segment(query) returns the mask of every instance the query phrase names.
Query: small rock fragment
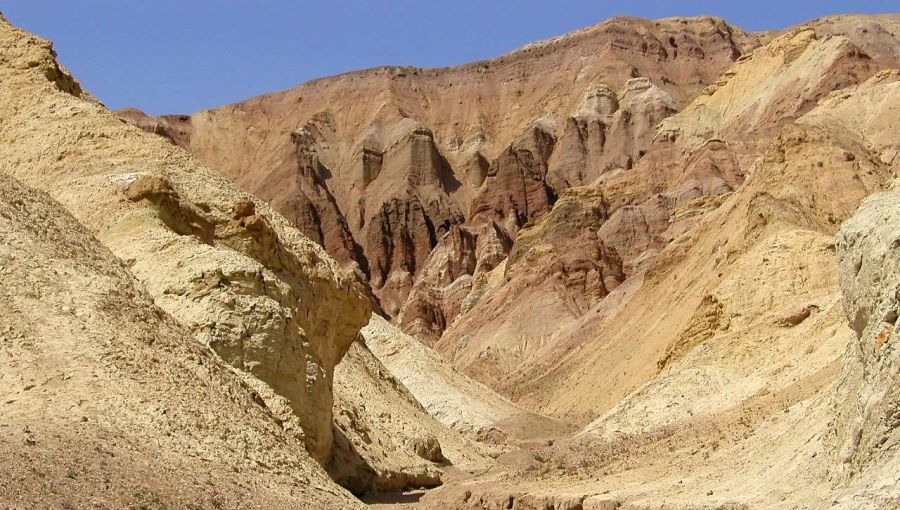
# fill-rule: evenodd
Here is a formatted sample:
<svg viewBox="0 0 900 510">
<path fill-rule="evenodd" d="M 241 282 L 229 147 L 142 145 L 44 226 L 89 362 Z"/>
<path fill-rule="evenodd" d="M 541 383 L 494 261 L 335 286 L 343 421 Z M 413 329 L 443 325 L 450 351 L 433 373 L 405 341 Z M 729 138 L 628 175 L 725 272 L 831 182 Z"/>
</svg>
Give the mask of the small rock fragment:
<svg viewBox="0 0 900 510">
<path fill-rule="evenodd" d="M 446 459 L 441 452 L 441 447 L 437 439 L 433 437 L 428 437 L 424 438 L 418 438 L 415 443 L 416 454 L 423 459 L 433 462 L 440 462 Z"/>
</svg>

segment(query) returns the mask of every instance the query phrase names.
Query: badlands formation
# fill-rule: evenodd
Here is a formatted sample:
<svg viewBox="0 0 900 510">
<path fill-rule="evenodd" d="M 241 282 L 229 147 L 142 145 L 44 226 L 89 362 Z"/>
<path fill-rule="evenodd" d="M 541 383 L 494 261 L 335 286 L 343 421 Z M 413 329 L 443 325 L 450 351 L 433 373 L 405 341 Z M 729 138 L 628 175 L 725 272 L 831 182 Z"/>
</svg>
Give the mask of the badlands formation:
<svg viewBox="0 0 900 510">
<path fill-rule="evenodd" d="M 135 109 L 110 112 L 59 63 L 50 43 L 0 21 L 0 452 L 0 508 L 596 509 L 900 508 L 900 166 L 900 15 L 824 17 L 778 32 L 746 32 L 717 18 L 614 19 L 489 60 L 450 68 L 383 67 L 316 80 L 291 89 L 188 115 L 150 117 Z"/>
</svg>

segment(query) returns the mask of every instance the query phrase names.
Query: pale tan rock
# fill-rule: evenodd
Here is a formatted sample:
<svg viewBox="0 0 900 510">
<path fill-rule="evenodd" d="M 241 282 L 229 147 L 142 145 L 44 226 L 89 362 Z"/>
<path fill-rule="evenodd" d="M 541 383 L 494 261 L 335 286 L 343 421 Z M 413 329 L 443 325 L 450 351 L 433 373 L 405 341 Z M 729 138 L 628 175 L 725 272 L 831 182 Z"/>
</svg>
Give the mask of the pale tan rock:
<svg viewBox="0 0 900 510">
<path fill-rule="evenodd" d="M 263 401 L 243 381 L 241 375 L 198 342 L 184 326 L 160 308 L 128 268 L 57 202 L 0 172 L 0 334 L 0 419 L 3 423 L 0 444 L 5 461 L 0 469 L 0 504 L 14 508 L 90 507 L 101 501 L 120 507 L 150 506 L 216 508 L 237 505 L 271 508 L 346 509 L 364 507 L 349 494 L 334 484 L 305 450 L 303 430 L 281 427 Z"/>
<path fill-rule="evenodd" d="M 369 349 L 362 341 L 355 343 L 335 371 L 335 450 L 328 469 L 336 481 L 356 494 L 375 492 L 391 492 L 437 486 L 461 472 L 487 469 L 489 465 L 491 450 L 445 425 L 429 414 L 416 398 Z"/>
<path fill-rule="evenodd" d="M 897 249 L 898 191 L 890 191 L 874 195 L 864 202 L 854 216 L 844 223 L 837 237 L 836 246 L 840 263 L 840 274 L 847 320 L 856 333 L 857 341 L 849 347 L 839 390 L 833 402 L 837 425 L 829 438 L 833 453 L 840 465 L 834 472 L 838 480 L 860 478 L 855 473 L 867 474 L 869 484 L 896 483 L 900 458 L 892 450 L 898 439 L 897 411 L 900 407 L 897 318 L 900 310 Z"/>
<path fill-rule="evenodd" d="M 440 240 L 420 271 L 408 297 L 398 315 L 398 322 L 403 330 L 425 342 L 436 340 L 459 313 L 463 302 L 471 287 L 471 278 L 476 270 L 478 237 L 465 227 L 454 225 Z"/>
<path fill-rule="evenodd" d="M 666 136 L 683 138 L 686 144 L 695 145 L 712 138 L 770 135 L 783 123 L 810 110 L 816 102 L 834 91 L 863 81 L 877 71 L 878 65 L 848 38 L 821 33 L 810 27 L 799 27 L 788 32 L 743 58 L 729 69 L 678 117 L 667 119 L 659 128 Z M 757 95 L 751 91 L 763 91 Z"/>
<path fill-rule="evenodd" d="M 817 305 L 807 305 L 805 306 L 796 307 L 790 310 L 783 316 L 776 320 L 776 324 L 783 327 L 793 327 L 798 325 L 810 317 L 811 313 L 818 310 Z"/>
</svg>

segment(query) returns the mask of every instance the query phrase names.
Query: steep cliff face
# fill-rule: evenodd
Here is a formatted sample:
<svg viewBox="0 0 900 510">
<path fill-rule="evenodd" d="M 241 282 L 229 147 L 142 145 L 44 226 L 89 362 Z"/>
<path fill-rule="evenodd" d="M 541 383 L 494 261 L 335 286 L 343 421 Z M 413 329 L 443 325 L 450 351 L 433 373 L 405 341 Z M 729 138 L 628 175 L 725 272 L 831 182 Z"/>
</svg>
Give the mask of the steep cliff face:
<svg viewBox="0 0 900 510">
<path fill-rule="evenodd" d="M 589 89 L 576 115 L 566 118 L 558 149 L 553 152 L 549 165 L 551 169 L 548 181 L 556 189 L 593 183 L 602 175 L 616 169 L 630 169 L 644 154 L 656 132 L 655 127 L 659 122 L 678 111 L 679 105 L 669 93 L 652 83 L 648 77 L 630 79 L 619 94 L 612 93 L 605 82 Z"/>
<path fill-rule="evenodd" d="M 87 97 L 57 65 L 48 43 L 14 28 L 4 20 L 0 22 L 1 75 L 5 87 L 0 107 L 0 157 L 4 171 L 53 196 L 120 258 L 154 298 L 154 302 L 241 374 L 292 434 L 302 438 L 315 458 L 326 461 L 331 449 L 332 371 L 367 321 L 370 308 L 358 285 L 334 263 L 321 247 L 304 237 L 266 204 L 236 190 L 227 180 L 208 170 L 187 153 L 160 138 L 123 124 L 117 117 Z"/>
<path fill-rule="evenodd" d="M 462 302 L 471 289 L 472 276 L 475 272 L 478 264 L 477 249 L 479 242 L 479 235 L 465 227 L 454 225 L 443 237 L 429 256 L 420 272 L 410 293 L 399 314 L 399 323 L 404 330 L 426 342 L 439 338 L 445 329 L 461 312 Z"/>
<path fill-rule="evenodd" d="M 259 190 L 266 191 L 266 196 L 259 196 L 279 211 L 294 225 L 316 243 L 320 245 L 349 271 L 355 273 L 363 282 L 369 273 L 368 264 L 362 253 L 362 249 L 356 242 L 344 217 L 341 213 L 333 196 L 324 183 L 331 171 L 320 161 L 316 132 L 317 124 L 311 123 L 291 134 L 294 152 L 293 157 L 297 166 L 284 174 L 271 173 L 260 183 Z"/>
<path fill-rule="evenodd" d="M 888 483 L 897 486 L 896 474 L 900 468 L 900 392 L 900 357 L 897 352 L 897 319 L 900 308 L 900 286 L 897 249 L 897 222 L 900 218 L 900 207 L 896 190 L 875 195 L 866 200 L 854 216 L 842 226 L 837 239 L 837 246 L 846 316 L 858 339 L 848 346 L 843 375 L 834 404 L 836 419 L 830 436 L 837 466 L 834 470 L 835 478 L 842 481 L 851 480 L 862 486 L 873 486 Z"/>
</svg>

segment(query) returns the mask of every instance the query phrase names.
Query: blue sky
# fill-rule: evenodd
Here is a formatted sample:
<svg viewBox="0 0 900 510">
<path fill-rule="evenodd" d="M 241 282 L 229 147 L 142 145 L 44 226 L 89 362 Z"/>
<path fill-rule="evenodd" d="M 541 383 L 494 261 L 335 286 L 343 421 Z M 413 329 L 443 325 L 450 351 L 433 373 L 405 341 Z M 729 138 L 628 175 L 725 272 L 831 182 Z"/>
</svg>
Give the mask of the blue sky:
<svg viewBox="0 0 900 510">
<path fill-rule="evenodd" d="M 656 0 L 639 1 L 529 0 L 419 0 L 321 0 L 317 1 L 215 0 L 0 0 L 0 9 L 11 22 L 54 41 L 61 60 L 87 88 L 111 108 L 135 106 L 153 114 L 186 113 L 293 86 L 313 78 L 385 64 L 443 66 L 492 57 L 532 41 L 557 35 L 621 14 L 653 18 L 678 15 L 714 14 L 750 30 L 781 28 L 827 14 L 847 12 L 900 12 L 900 0 L 746 0 L 742 1 Z"/>
</svg>

